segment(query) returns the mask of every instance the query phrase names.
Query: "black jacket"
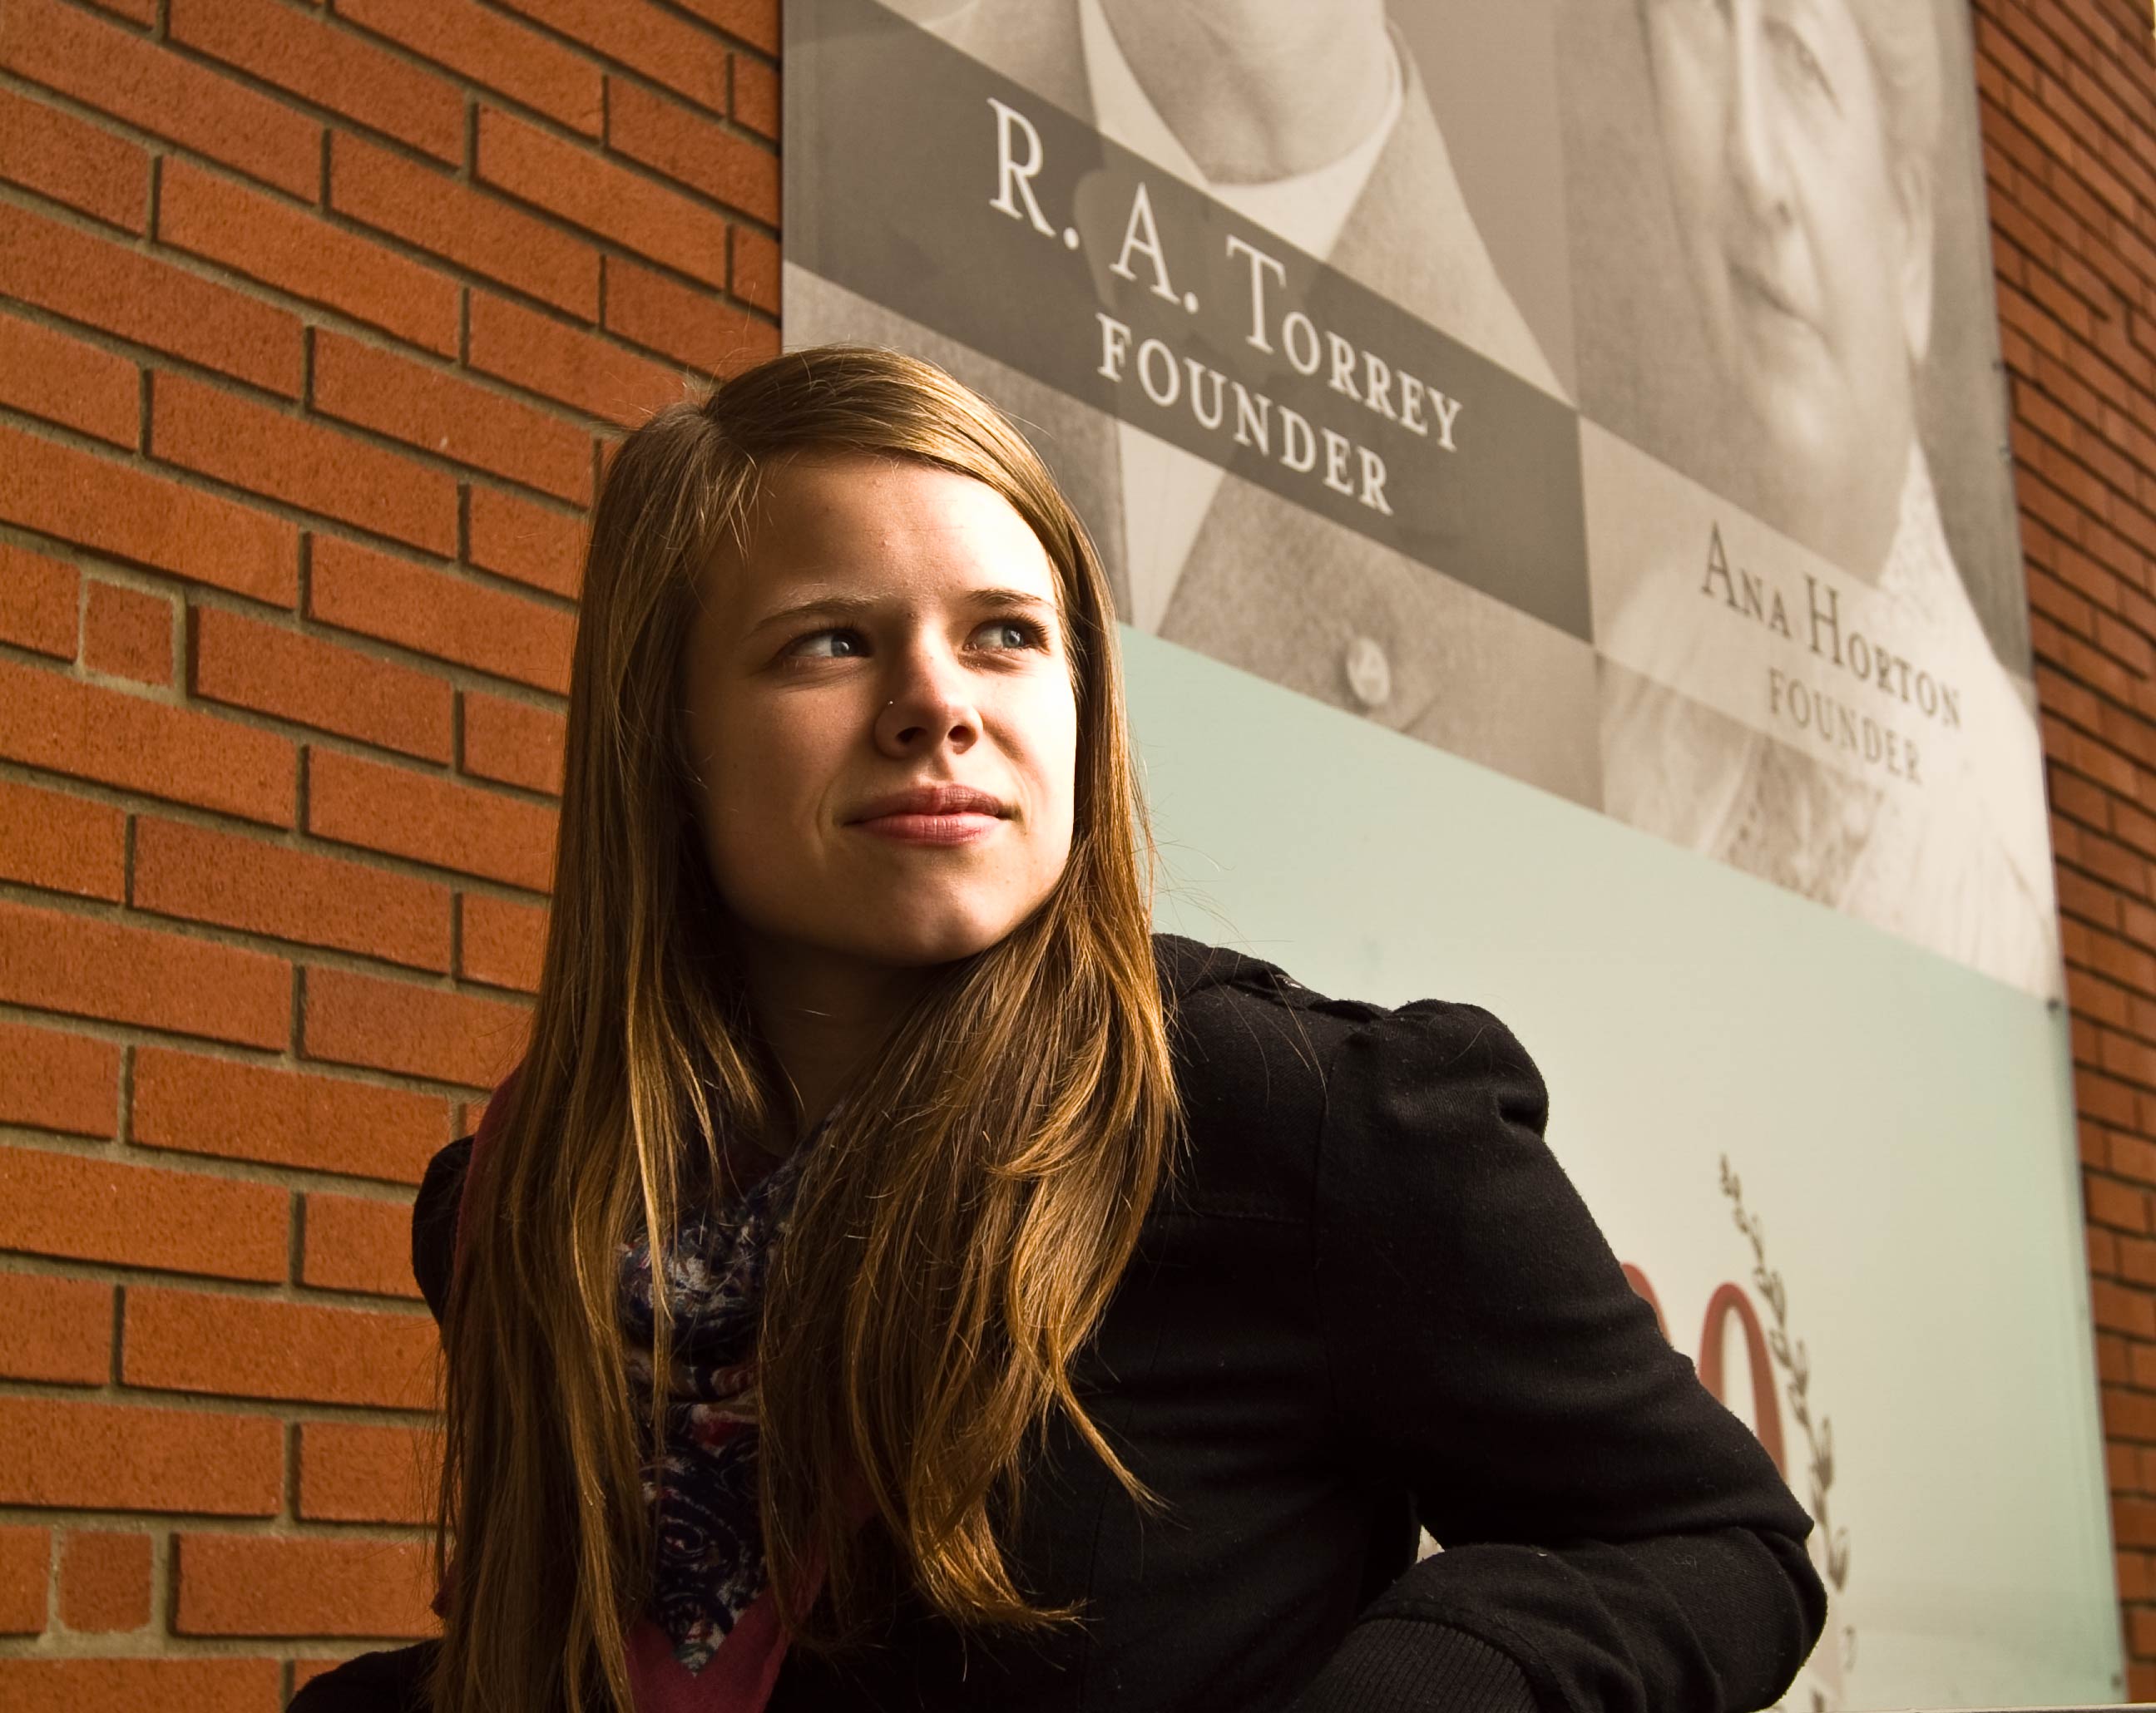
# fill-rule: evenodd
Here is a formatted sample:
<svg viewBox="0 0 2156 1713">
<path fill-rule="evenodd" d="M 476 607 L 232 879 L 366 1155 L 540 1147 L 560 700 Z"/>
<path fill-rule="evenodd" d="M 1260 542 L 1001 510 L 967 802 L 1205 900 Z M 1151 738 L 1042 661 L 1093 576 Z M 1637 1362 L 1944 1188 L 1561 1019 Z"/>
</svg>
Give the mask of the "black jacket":
<svg viewBox="0 0 2156 1713">
<path fill-rule="evenodd" d="M 1477 1008 L 1424 1001 L 1394 1010 L 1322 998 L 1261 962 L 1165 936 L 1158 941 L 1188 1141 L 1081 1372 L 1081 1390 L 1102 1431 L 1167 1509 L 1144 1515 L 1065 1426 L 1052 1430 L 1008 1544 L 1021 1585 L 1046 1602 L 1081 1603 L 1086 1621 L 1042 1640 L 960 1635 L 927 1611 L 904 1606 L 882 1643 L 839 1665 L 795 1654 L 782 1672 L 773 1713 L 860 1710 L 1311 1710 L 1674 1713 L 1765 1707 L 1782 1693 L 1822 1628 L 1825 1596 L 1803 1545 L 1810 1523 L 1751 1433 L 1711 1397 L 1664 1340 L 1543 1140 L 1547 1095 L 1532 1061 L 1500 1022 Z M 414 1270 L 439 1312 L 467 1142 L 437 1157 L 414 1211 Z M 1445 1550 L 1416 1562 L 1418 1521 Z"/>
</svg>

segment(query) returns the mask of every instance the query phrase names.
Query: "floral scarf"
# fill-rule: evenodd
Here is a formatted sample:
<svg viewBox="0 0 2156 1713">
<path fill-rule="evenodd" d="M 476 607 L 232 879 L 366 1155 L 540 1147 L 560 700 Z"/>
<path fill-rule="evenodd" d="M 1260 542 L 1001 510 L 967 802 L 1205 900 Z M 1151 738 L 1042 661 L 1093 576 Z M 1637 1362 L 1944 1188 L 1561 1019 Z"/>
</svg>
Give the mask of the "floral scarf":
<svg viewBox="0 0 2156 1713">
<path fill-rule="evenodd" d="M 813 1136 L 742 1196 L 720 1207 L 706 1206 L 679 1228 L 668 1265 L 675 1342 L 664 1421 L 652 1437 L 642 1491 L 654 1514 L 657 1558 L 652 1601 L 627 1635 L 628 1666 L 637 1713 L 761 1713 L 772 1693 L 788 1647 L 767 1578 L 757 1509 L 755 1341 L 773 1249 L 786 1225 Z M 631 1379 L 649 1396 L 653 1328 L 651 1256 L 646 1238 L 621 1246 L 618 1300 Z M 461 1254 L 472 1185 L 479 1181 L 513 1100 L 519 1073 L 514 1069 L 495 1091 L 478 1125 L 459 1209 L 454 1248 Z"/>
<path fill-rule="evenodd" d="M 807 1149 L 804 1144 L 740 1197 L 721 1206 L 702 1208 L 679 1227 L 666 1264 L 675 1336 L 667 1404 L 642 1478 L 644 1500 L 653 1507 L 657 1557 L 650 1615 L 665 1632 L 675 1660 L 692 1673 L 701 1673 L 767 1587 L 757 1506 L 756 1343 L 762 1295 L 773 1245 L 787 1223 Z M 647 1396 L 652 1378 L 653 1285 L 650 1245 L 641 1235 L 620 1249 L 620 1312 L 631 1382 Z"/>
</svg>

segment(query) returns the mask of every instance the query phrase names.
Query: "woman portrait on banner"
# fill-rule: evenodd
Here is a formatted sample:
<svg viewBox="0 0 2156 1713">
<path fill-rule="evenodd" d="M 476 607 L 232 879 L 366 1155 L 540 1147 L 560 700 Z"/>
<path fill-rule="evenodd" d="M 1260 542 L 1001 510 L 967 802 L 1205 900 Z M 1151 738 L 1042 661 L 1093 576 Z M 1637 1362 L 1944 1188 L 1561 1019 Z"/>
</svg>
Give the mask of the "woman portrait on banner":
<svg viewBox="0 0 2156 1713">
<path fill-rule="evenodd" d="M 1503 1025 L 1475 1007 L 1424 1001 L 1394 1010 L 1322 997 L 1255 958 L 1150 932 L 1151 852 L 1124 715 L 1107 587 L 1083 526 L 1010 423 L 937 369 L 876 351 L 826 347 L 778 357 L 652 418 L 613 454 L 595 509 L 577 638 L 552 918 L 526 1051 L 470 1140 L 437 1157 L 415 1209 L 415 1268 L 444 1324 L 447 1400 L 437 1643 L 360 1658 L 306 1686 L 298 1712 L 864 1709 L 1740 1710 L 1773 1702 L 1823 1624 L 1805 1517 L 1759 1445 L 1666 1343 L 1543 1142 L 1543 1084 Z"/>
<path fill-rule="evenodd" d="M 1660 370 L 1586 395 L 1587 410 L 1663 392 L 1662 410 L 1610 410 L 1611 424 L 1767 526 L 1739 554 L 1726 509 L 1713 541 L 1732 579 L 1749 570 L 1788 595 L 1787 633 L 1762 636 L 1758 718 L 1712 709 L 1699 687 L 1732 645 L 1717 603 L 1693 598 L 1722 572 L 1696 551 L 1640 574 L 1596 635 L 1617 670 L 1605 673 L 1604 800 L 1611 813 L 1733 862 L 2020 987 L 2050 993 L 2059 981 L 2040 747 L 2030 693 L 2003 664 L 1951 545 L 1923 437 L 1923 384 L 1943 309 L 1938 276 L 1976 237 L 1939 229 L 1947 170 L 1974 141 L 1948 131 L 1948 38 L 1934 0 L 1636 0 L 1657 181 L 1666 184 L 1670 301 L 1643 340 L 1635 315 L 1605 318 L 1604 362 Z M 1985 363 L 1975 490 L 2011 546 L 1996 378 Z"/>
</svg>

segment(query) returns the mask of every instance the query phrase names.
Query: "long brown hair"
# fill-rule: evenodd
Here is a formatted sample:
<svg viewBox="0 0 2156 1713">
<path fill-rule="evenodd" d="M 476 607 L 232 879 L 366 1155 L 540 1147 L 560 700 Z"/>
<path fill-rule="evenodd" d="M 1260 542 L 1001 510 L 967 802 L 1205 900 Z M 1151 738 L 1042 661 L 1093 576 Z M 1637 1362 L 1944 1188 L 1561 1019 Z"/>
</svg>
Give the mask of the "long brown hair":
<svg viewBox="0 0 2156 1713">
<path fill-rule="evenodd" d="M 1029 444 L 993 408 L 935 367 L 881 351 L 833 346 L 777 357 L 649 420 L 614 452 L 593 515 L 574 661 L 552 920 L 527 1053 L 501 1131 L 471 1187 L 445 1333 L 447 1437 L 438 1542 L 446 1625 L 432 1688 L 440 1713 L 631 1708 L 624 1639 L 649 1591 L 653 1539 L 639 1479 L 645 1426 L 668 1372 L 671 1326 L 660 1295 L 651 1395 L 632 1384 L 617 1316 L 619 1245 L 648 1233 L 659 1282 L 685 1196 L 724 1178 L 718 1138 L 765 1131 L 777 1097 L 726 951 L 726 917 L 698 839 L 679 714 L 682 649 L 700 594 L 731 544 L 749 551 L 759 480 L 793 455 L 842 452 L 922 460 L 984 481 L 1026 518 L 1054 566 L 1080 714 L 1074 836 L 1067 867 L 1045 904 L 998 944 L 945 971 L 896 1028 L 815 1143 L 767 1292 L 759 1351 L 760 1500 L 768 1573 L 791 1631 L 827 1644 L 873 1613 L 891 1565 L 954 1622 L 1035 1625 L 1069 1615 L 1038 1609 L 1014 1582 L 996 1537 L 1030 1439 L 1060 1410 L 1134 1495 L 1143 1492 L 1095 1430 L 1070 1383 L 1071 1362 L 1104 1311 L 1168 1162 L 1177 1123 L 1163 1009 L 1149 943 L 1151 847 L 1127 738 L 1110 594 L 1088 536 Z"/>
</svg>

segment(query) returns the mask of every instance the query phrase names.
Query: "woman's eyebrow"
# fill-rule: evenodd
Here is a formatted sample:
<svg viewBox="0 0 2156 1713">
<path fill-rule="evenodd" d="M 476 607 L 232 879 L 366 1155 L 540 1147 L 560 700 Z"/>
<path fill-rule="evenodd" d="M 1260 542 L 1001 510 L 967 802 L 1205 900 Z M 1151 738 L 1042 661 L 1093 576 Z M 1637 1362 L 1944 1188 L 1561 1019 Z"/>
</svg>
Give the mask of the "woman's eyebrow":
<svg viewBox="0 0 2156 1713">
<path fill-rule="evenodd" d="M 1034 592 L 1009 588 L 985 587 L 968 591 L 963 598 L 968 605 L 980 608 L 1020 607 L 1034 608 L 1053 613 L 1058 609 L 1055 599 Z"/>
<path fill-rule="evenodd" d="M 751 628 L 751 636 L 784 624 L 818 619 L 842 620 L 863 618 L 890 603 L 888 597 L 831 595 L 791 604 L 776 610 L 758 620 Z M 1055 602 L 1038 593 L 1010 588 L 989 587 L 968 590 L 956 598 L 967 608 L 979 610 L 1026 608 L 1052 614 L 1059 611 Z"/>
<path fill-rule="evenodd" d="M 855 618 L 867 616 L 883 603 L 874 597 L 833 595 L 796 603 L 773 611 L 757 621 L 750 630 L 751 636 L 782 624 L 815 618 Z"/>
</svg>

